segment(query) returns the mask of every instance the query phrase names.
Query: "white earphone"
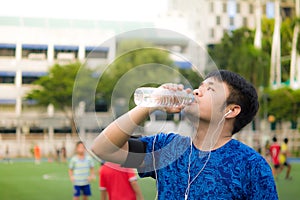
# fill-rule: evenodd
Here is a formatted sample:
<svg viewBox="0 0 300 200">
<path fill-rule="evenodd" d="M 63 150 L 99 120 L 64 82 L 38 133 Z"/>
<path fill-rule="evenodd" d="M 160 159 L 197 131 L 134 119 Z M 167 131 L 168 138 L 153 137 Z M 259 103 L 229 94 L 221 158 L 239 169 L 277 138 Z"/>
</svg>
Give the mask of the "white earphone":
<svg viewBox="0 0 300 200">
<path fill-rule="evenodd" d="M 223 116 L 225 117 L 231 113 L 232 112 L 234 111 L 230 110 Z"/>
</svg>

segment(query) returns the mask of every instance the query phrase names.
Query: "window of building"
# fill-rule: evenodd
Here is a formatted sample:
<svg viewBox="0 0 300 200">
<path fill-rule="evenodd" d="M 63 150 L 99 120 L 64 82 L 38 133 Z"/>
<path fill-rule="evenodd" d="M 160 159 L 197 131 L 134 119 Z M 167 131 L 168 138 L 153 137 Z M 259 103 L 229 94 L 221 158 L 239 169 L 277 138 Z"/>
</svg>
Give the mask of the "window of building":
<svg viewBox="0 0 300 200">
<path fill-rule="evenodd" d="M 36 60 L 42 60 L 46 59 L 47 51 L 47 45 L 31 44 L 23 44 L 22 47 L 22 58 L 26 58 Z"/>
<path fill-rule="evenodd" d="M 0 133 L 3 134 L 16 134 L 16 127 L 0 127 Z"/>
<path fill-rule="evenodd" d="M 284 7 L 283 9 L 282 7 L 283 18 L 290 17 L 291 19 L 292 15 L 292 8 L 290 7 Z"/>
<path fill-rule="evenodd" d="M 99 47 L 87 46 L 85 50 L 85 54 L 87 58 L 97 58 L 95 59 L 101 58 L 99 59 L 103 58 L 107 58 L 108 54 L 109 48 L 105 47 Z"/>
<path fill-rule="evenodd" d="M 236 6 L 236 12 L 239 13 L 240 13 L 240 3 L 237 3 Z"/>
<path fill-rule="evenodd" d="M 43 130 L 45 129 L 40 127 L 34 126 L 29 128 L 29 133 L 32 134 L 42 134 L 46 131 Z"/>
<path fill-rule="evenodd" d="M 7 77 L 0 76 L 0 83 L 5 84 L 14 84 L 15 77 L 11 76 L 12 77 L 7 76 Z"/>
<path fill-rule="evenodd" d="M 212 27 L 210 30 L 210 38 L 214 38 L 215 36 L 215 31 Z"/>
<path fill-rule="evenodd" d="M 56 128 L 54 130 L 54 133 L 59 134 L 73 133 L 72 132 L 72 131 L 71 127 L 66 127 L 68 126 L 64 127 Z"/>
<path fill-rule="evenodd" d="M 39 79 L 42 76 L 44 76 L 48 73 L 44 72 L 22 72 L 22 84 L 31 84 L 35 81 Z"/>
<path fill-rule="evenodd" d="M 234 17 L 230 17 L 229 19 L 230 23 L 230 26 L 234 26 Z"/>
<path fill-rule="evenodd" d="M 15 72 L 0 71 L 0 84 L 14 84 L 15 80 Z"/>
<path fill-rule="evenodd" d="M 100 100 L 96 100 L 95 105 L 95 111 L 98 112 L 107 112 L 108 110 L 108 106 L 107 102 L 103 99 L 98 99 Z"/>
<path fill-rule="evenodd" d="M 243 25 L 244 27 L 248 27 L 248 21 L 246 17 L 243 17 Z"/>
<path fill-rule="evenodd" d="M 39 77 L 30 77 L 22 76 L 22 84 L 31 84 L 35 81 L 39 79 Z"/>
<path fill-rule="evenodd" d="M 78 51 L 79 47 L 78 46 L 64 45 L 54 45 L 54 58 L 60 60 L 73 60 L 77 58 L 78 56 Z"/>
<path fill-rule="evenodd" d="M 7 112 L 15 112 L 15 108 L 16 100 L 14 99 L 10 99 L 8 100 L 4 99 L 0 99 L 0 109 L 2 113 Z"/>
<path fill-rule="evenodd" d="M 0 43 L 0 56 L 3 57 L 15 57 L 16 47 L 16 45 L 14 44 L 8 44 Z"/>
<path fill-rule="evenodd" d="M 220 16 L 216 16 L 216 25 L 220 25 L 221 23 L 221 17 Z"/>
<path fill-rule="evenodd" d="M 214 12 L 214 2 L 210 2 L 210 12 Z"/>
<path fill-rule="evenodd" d="M 253 14 L 254 12 L 254 8 L 253 4 L 250 3 L 249 6 L 249 14 Z"/>
<path fill-rule="evenodd" d="M 225 1 L 222 5 L 223 9 L 223 13 L 227 13 L 227 3 Z"/>
</svg>

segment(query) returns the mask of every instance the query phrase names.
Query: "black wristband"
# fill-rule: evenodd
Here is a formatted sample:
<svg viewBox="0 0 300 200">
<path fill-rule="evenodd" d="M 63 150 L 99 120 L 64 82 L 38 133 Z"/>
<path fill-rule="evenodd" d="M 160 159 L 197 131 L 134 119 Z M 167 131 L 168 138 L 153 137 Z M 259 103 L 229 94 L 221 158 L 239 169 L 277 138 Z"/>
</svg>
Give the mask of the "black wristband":
<svg viewBox="0 0 300 200">
<path fill-rule="evenodd" d="M 122 166 L 125 167 L 131 168 L 135 168 L 139 167 L 142 163 L 145 157 L 146 149 L 146 143 L 143 142 L 138 139 L 129 139 L 128 142 L 128 155 L 125 162 Z"/>
</svg>

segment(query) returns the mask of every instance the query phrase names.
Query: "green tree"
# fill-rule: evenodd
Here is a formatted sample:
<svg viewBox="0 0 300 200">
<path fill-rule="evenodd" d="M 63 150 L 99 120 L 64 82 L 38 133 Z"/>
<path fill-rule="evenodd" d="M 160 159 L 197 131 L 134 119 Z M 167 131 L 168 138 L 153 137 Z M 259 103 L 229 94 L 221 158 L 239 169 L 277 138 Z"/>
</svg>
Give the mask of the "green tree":
<svg viewBox="0 0 300 200">
<path fill-rule="evenodd" d="M 275 90 L 273 89 L 269 89 L 265 91 L 265 95 L 267 95 L 268 107 L 268 115 L 272 115 L 276 117 L 276 121 L 286 121 L 297 122 L 297 119 L 300 114 L 300 90 L 294 90 L 288 87 L 283 87 Z M 264 105 L 263 103 L 260 105 Z"/>
<path fill-rule="evenodd" d="M 211 55 L 218 68 L 231 70 L 241 74 L 249 81 L 253 83 L 257 88 L 260 86 L 267 86 L 268 82 L 269 72 L 269 55 L 263 51 L 255 48 L 254 45 L 254 33 L 252 30 L 245 28 L 241 28 L 226 34 L 225 34 L 220 43 L 215 45 L 209 52 Z"/>
<path fill-rule="evenodd" d="M 293 19 L 287 18 L 285 18 L 283 22 L 282 20 L 280 33 L 281 41 L 281 54 L 282 60 L 281 58 L 282 77 L 282 81 L 285 82 L 289 79 L 291 55 L 292 44 L 293 38 L 293 34 L 294 26 L 299 23 L 299 19 L 297 18 Z M 271 55 L 272 37 L 274 29 L 274 19 L 270 19 L 264 18 L 262 21 L 262 30 L 263 34 L 262 43 L 262 47 L 263 51 Z M 298 39 L 297 50 L 299 53 L 300 51 L 300 43 Z"/>
<path fill-rule="evenodd" d="M 262 40 L 262 48 L 261 50 L 254 48 L 254 31 L 247 28 L 241 28 L 225 34 L 220 43 L 213 46 L 209 51 L 218 68 L 227 69 L 240 73 L 247 79 L 253 83 L 257 88 L 261 86 L 267 87 L 269 83 L 270 65 L 270 60 L 272 41 L 272 37 L 274 29 L 274 19 L 270 19 L 264 18 L 262 21 L 262 31 L 263 35 Z M 287 81 L 289 79 L 290 67 L 290 57 L 292 44 L 293 28 L 298 22 L 298 20 L 293 20 L 286 18 L 281 25 L 281 44 L 282 66 L 282 77 L 283 81 Z M 299 50 L 300 46 L 298 41 L 297 49 Z"/>
<path fill-rule="evenodd" d="M 120 42 L 117 52 L 118 52 L 117 58 L 106 69 L 101 75 L 97 91 L 97 96 L 101 96 L 107 101 L 110 106 L 114 100 L 122 98 L 127 99 L 133 98 L 130 96 L 137 87 L 146 86 L 157 86 L 163 83 L 176 81 L 177 71 L 173 61 L 171 60 L 169 51 L 156 47 L 146 42 L 133 40 Z M 129 107 L 133 107 L 133 102 L 132 99 L 129 103 Z"/>
<path fill-rule="evenodd" d="M 76 133 L 76 129 L 74 120 L 72 112 L 72 102 L 73 89 L 77 73 L 81 66 L 80 62 L 64 65 L 56 64 L 49 69 L 48 75 L 41 78 L 33 83 L 38 86 L 37 89 L 34 89 L 29 92 L 26 97 L 28 99 L 36 100 L 38 105 L 47 106 L 52 103 L 54 107 L 64 113 L 66 118 L 70 120 L 70 124 L 72 129 L 72 133 Z M 76 93 L 76 97 L 73 97 L 79 100 L 79 101 L 85 99 L 84 96 L 89 92 L 86 88 L 87 82 L 91 81 L 86 79 L 80 79 L 77 84 L 81 85 L 86 89 L 80 90 L 80 93 Z M 86 74 L 87 73 L 93 74 L 91 70 L 86 70 Z"/>
<path fill-rule="evenodd" d="M 179 69 L 179 73 L 183 76 L 181 77 L 189 81 L 190 86 L 195 89 L 196 88 L 198 88 L 200 84 L 204 79 L 204 77 L 200 77 L 202 76 L 195 70 L 191 69 Z M 182 83 L 184 83 L 184 80 L 179 81 Z"/>
</svg>

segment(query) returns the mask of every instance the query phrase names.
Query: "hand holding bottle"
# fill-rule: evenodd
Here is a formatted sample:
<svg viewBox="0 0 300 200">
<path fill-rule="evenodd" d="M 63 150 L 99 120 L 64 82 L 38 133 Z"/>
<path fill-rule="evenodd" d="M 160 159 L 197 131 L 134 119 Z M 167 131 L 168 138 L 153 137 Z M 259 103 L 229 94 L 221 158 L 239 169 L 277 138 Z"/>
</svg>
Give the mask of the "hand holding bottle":
<svg viewBox="0 0 300 200">
<path fill-rule="evenodd" d="M 169 83 L 165 84 L 164 84 L 157 88 L 149 87 L 144 87 L 138 88 L 135 92 L 134 96 L 134 100 L 137 106 L 144 107 L 149 107 L 153 108 L 155 107 L 159 108 L 163 108 L 168 112 L 180 112 L 181 109 L 185 106 L 193 102 L 193 97 L 192 90 L 189 88 L 185 90 L 182 84 L 178 84 Z"/>
</svg>

